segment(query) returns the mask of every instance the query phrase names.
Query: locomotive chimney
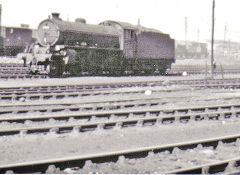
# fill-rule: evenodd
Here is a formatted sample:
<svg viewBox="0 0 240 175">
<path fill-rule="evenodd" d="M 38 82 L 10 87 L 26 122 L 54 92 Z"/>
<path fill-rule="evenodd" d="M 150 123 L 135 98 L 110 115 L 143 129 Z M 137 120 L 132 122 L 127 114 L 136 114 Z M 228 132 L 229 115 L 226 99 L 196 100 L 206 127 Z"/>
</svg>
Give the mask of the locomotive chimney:
<svg viewBox="0 0 240 175">
<path fill-rule="evenodd" d="M 27 24 L 21 24 L 21 26 L 20 24 L 21 28 L 29 28 L 29 25 Z"/>
<path fill-rule="evenodd" d="M 60 20 L 59 16 L 61 15 L 58 13 L 52 13 L 52 18 L 55 19 Z"/>
<path fill-rule="evenodd" d="M 74 21 L 78 23 L 82 23 L 86 24 L 86 20 L 83 18 L 78 18 Z"/>
</svg>

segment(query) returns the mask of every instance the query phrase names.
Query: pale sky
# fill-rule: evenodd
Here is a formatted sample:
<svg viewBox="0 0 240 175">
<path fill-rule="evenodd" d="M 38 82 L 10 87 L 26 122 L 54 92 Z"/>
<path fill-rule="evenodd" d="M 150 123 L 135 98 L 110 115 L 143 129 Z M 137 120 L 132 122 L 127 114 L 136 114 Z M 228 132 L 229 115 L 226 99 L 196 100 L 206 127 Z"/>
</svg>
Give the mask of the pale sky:
<svg viewBox="0 0 240 175">
<path fill-rule="evenodd" d="M 88 24 L 97 24 L 105 20 L 114 20 L 128 22 L 136 25 L 139 17 L 142 26 L 157 29 L 165 33 L 169 33 L 172 38 L 179 40 L 184 40 L 185 36 L 184 18 L 187 17 L 188 21 L 188 33 L 187 38 L 190 40 L 197 40 L 198 36 L 198 28 L 199 30 L 199 38 L 201 42 L 211 38 L 211 16 L 212 0 L 0 0 L 2 7 L 2 25 L 7 26 L 20 26 L 20 24 L 29 24 L 31 28 L 36 28 L 40 22 L 48 17 L 53 12 L 59 12 L 62 19 L 72 21 L 79 17 L 85 18 Z M 240 14 L 240 0 L 216 0 L 215 16 L 216 22 L 215 38 L 224 40 L 224 28 L 226 24 L 228 29 L 226 40 L 239 41 L 240 43 L 240 24 L 239 20 Z"/>
</svg>

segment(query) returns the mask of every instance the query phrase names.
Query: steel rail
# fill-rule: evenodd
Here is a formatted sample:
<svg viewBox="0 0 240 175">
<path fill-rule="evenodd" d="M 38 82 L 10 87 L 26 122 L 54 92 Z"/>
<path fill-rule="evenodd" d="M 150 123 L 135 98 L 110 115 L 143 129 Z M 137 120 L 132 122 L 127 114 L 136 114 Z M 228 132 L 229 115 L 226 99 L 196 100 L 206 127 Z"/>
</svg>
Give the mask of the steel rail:
<svg viewBox="0 0 240 175">
<path fill-rule="evenodd" d="M 38 93 L 33 93 L 31 92 L 26 94 L 26 93 L 21 94 L 23 93 L 15 94 L 9 93 L 0 95 L 0 100 L 6 100 L 10 101 L 19 100 L 22 98 L 25 100 L 38 100 L 57 99 L 61 99 L 69 97 L 78 98 L 76 97 L 95 96 L 105 95 L 103 96 L 110 95 L 115 95 L 122 94 L 120 95 L 131 94 L 144 94 L 146 90 L 147 89 L 138 89 L 134 90 L 128 89 L 123 90 L 111 89 L 108 90 L 93 90 L 79 91 L 67 92 L 55 91 L 47 93 L 40 92 Z M 190 89 L 186 87 L 185 88 L 173 89 L 150 89 L 152 93 L 157 93 L 174 92 L 185 91 Z"/>
<path fill-rule="evenodd" d="M 19 63 L 0 63 L 0 67 L 23 67 L 23 64 Z"/>
<path fill-rule="evenodd" d="M 210 105 L 195 106 L 173 107 L 148 107 L 144 109 L 134 108 L 136 109 L 123 109 L 108 111 L 90 111 L 86 112 L 86 111 L 81 112 L 77 112 L 74 114 L 64 114 L 58 115 L 60 114 L 54 115 L 52 114 L 41 116 L 38 117 L 44 117 L 44 118 L 53 116 L 54 117 L 65 115 L 77 116 L 102 115 L 118 114 L 133 113 L 148 113 L 146 112 L 153 113 L 162 113 L 166 112 L 170 113 L 185 113 L 190 114 L 192 113 L 201 111 L 201 112 L 210 110 L 215 111 L 224 109 L 224 110 L 228 109 L 227 112 L 232 111 L 236 109 L 235 113 L 236 111 L 237 113 L 239 108 L 240 110 L 240 104 L 238 103 L 234 103 L 236 104 L 226 104 L 214 105 L 208 106 Z M 13 116 L 12 115 L 11 119 L 19 119 L 19 120 L 25 116 Z M 7 117 L 2 116 L 1 118 L 0 116 L 0 121 L 2 121 Z M 31 117 L 26 116 L 25 118 L 31 119 L 32 117 Z M 37 117 L 33 115 L 33 119 Z"/>
<path fill-rule="evenodd" d="M 67 92 L 54 92 L 44 93 L 42 92 L 38 93 L 34 93 L 32 92 L 27 94 L 25 93 L 19 93 L 22 95 L 18 95 L 10 93 L 0 95 L 0 99 L 3 100 L 19 100 L 20 98 L 24 98 L 24 100 L 32 100 L 49 99 L 53 98 L 56 99 L 60 99 L 68 97 L 73 97 L 90 96 L 105 95 L 124 94 L 132 94 L 143 93 L 146 91 L 143 89 L 141 90 L 115 91 L 98 91 L 87 91 Z M 220 84 L 214 85 L 208 84 L 206 85 L 192 85 L 191 87 L 203 89 L 212 88 L 212 89 L 227 88 L 240 88 L 240 84 Z M 165 89 L 165 90 L 160 89 L 158 90 L 152 90 L 152 92 L 167 92 L 182 91 L 187 89 L 177 89 L 173 90 L 169 89 L 170 90 Z"/>
<path fill-rule="evenodd" d="M 222 172 L 223 173 L 231 174 L 240 173 L 240 156 L 237 156 L 237 157 L 230 159 L 219 161 L 213 162 L 215 163 L 210 163 L 197 166 L 188 168 L 180 169 L 171 171 L 163 172 L 163 174 L 213 174 Z M 239 170 L 235 170 L 234 172 L 227 173 L 229 172 L 220 171 L 223 169 L 225 170 L 226 167 L 230 165 L 232 168 L 236 167 L 234 168 L 238 167 L 233 165 L 237 163 L 238 161 L 238 164 Z"/>
<path fill-rule="evenodd" d="M 49 112 L 54 111 L 61 111 L 66 110 L 64 111 L 79 110 L 90 110 L 90 109 L 94 110 L 98 110 L 102 108 L 114 109 L 115 108 L 127 108 L 141 106 L 151 106 L 158 105 L 164 103 L 177 102 L 181 102 L 183 98 L 187 101 L 191 100 L 192 102 L 194 96 L 199 97 L 197 94 L 188 96 L 184 95 L 166 94 L 163 95 L 159 94 L 155 94 L 152 98 L 152 96 L 148 97 L 148 96 L 144 97 L 132 96 L 127 99 L 122 98 L 115 99 L 114 95 L 110 98 L 101 100 L 97 99 L 84 99 L 68 102 L 70 101 L 52 102 L 54 101 L 47 102 L 49 101 L 34 103 L 24 102 L 24 104 L 20 103 L 12 104 L 0 104 L 0 115 L 8 113 L 28 113 L 36 111 L 44 111 Z M 202 99 L 196 99 L 193 101 L 201 101 L 205 100 L 210 101 L 218 99 L 227 100 L 232 98 L 236 99 L 240 98 L 235 96 L 233 97 L 226 97 L 218 98 L 210 97 Z"/>
<path fill-rule="evenodd" d="M 9 90 L 4 92 L 0 92 L 0 96 L 19 95 L 23 95 L 28 94 L 26 95 L 50 94 L 69 93 L 79 92 L 84 93 L 88 93 L 95 92 L 93 93 L 100 92 L 105 92 L 110 91 L 117 92 L 119 88 L 115 87 L 116 88 L 112 88 L 104 89 L 106 88 L 100 89 L 77 89 L 79 88 L 73 89 L 59 89 L 41 90 L 36 90 L 20 91 L 11 91 Z M 120 90 L 120 92 L 127 92 L 140 91 L 144 91 L 144 89 L 136 89 L 138 90 L 130 89 L 126 89 L 123 91 L 124 90 Z M 185 90 L 188 88 L 183 88 L 185 89 L 178 87 L 180 88 L 172 90 L 170 89 L 161 89 L 158 91 L 169 91 Z M 146 87 L 141 87 L 144 88 L 148 88 Z"/>
<path fill-rule="evenodd" d="M 174 98 L 185 98 L 189 96 L 190 97 L 200 97 L 202 96 L 202 92 L 194 92 L 194 94 L 190 93 L 191 94 L 187 93 L 181 94 L 175 93 L 174 90 L 160 90 L 162 89 L 158 90 L 159 91 L 154 90 L 151 92 L 155 95 L 146 95 L 142 96 L 138 96 L 138 94 L 130 94 L 132 95 L 127 97 L 129 98 L 127 100 L 125 96 L 120 96 L 116 99 L 115 95 L 110 96 L 106 99 L 92 98 L 88 98 L 88 92 L 85 94 L 86 98 L 81 98 L 81 100 L 76 99 L 76 100 L 72 99 L 71 101 L 67 100 L 56 101 L 50 100 L 46 100 L 43 98 L 44 101 L 41 100 L 37 101 L 38 100 L 32 101 L 28 101 L 12 103 L 0 103 L 0 107 L 4 108 L 5 107 L 12 107 L 10 106 L 17 107 L 25 106 L 44 105 L 70 105 L 75 103 L 80 104 L 94 103 L 109 102 L 111 103 L 116 102 L 121 102 L 134 101 L 138 100 L 138 101 L 155 99 L 160 100 L 162 100 L 158 102 L 168 102 L 167 97 L 170 101 Z M 125 90 L 127 91 L 112 91 L 117 95 L 123 93 L 121 92 L 131 93 L 135 92 L 144 94 L 145 90 L 139 90 L 131 91 Z M 221 97 L 217 97 L 217 99 L 227 100 L 232 99 L 238 99 L 240 96 L 237 96 L 233 94 L 234 95 L 230 95 Z M 57 94 L 48 94 L 46 95 L 47 99 L 53 98 L 53 96 L 57 97 Z M 203 99 L 209 101 L 213 100 L 216 100 L 216 97 L 210 97 L 212 96 Z M 186 91 L 189 89 L 187 89 L 181 88 L 183 89 L 178 89 L 181 93 Z M 72 95 L 69 96 L 71 97 L 78 97 L 78 94 Z M 96 95 L 101 95 L 101 93 L 96 93 Z M 196 101 L 201 101 L 201 99 L 196 99 Z M 95 94 L 93 90 L 93 95 Z M 63 96 L 64 94 L 60 95 Z"/>
<path fill-rule="evenodd" d="M 129 113 L 136 114 L 156 114 L 161 116 L 161 115 L 165 113 L 172 114 L 184 113 L 184 117 L 191 115 L 197 115 L 204 114 L 204 112 L 213 112 L 210 114 L 214 114 L 218 113 L 218 110 L 225 110 L 222 112 L 226 113 L 230 113 L 229 112 L 237 114 L 240 112 L 240 104 L 221 104 L 223 105 L 199 106 L 195 106 L 179 107 L 175 108 L 169 107 L 156 107 L 154 106 L 150 108 L 151 107 L 141 108 L 143 109 L 138 108 L 130 109 L 123 109 L 107 111 L 102 110 L 100 111 L 88 111 L 76 112 L 68 114 L 54 114 L 34 116 L 4 116 L 0 117 L 0 122 L 5 121 L 29 120 L 48 119 L 53 118 L 57 119 L 69 117 L 77 117 L 75 118 L 86 116 L 84 117 L 90 116 L 101 117 L 105 115 L 105 116 L 118 115 L 131 114 Z M 167 117 L 171 118 L 171 115 Z"/>
<path fill-rule="evenodd" d="M 29 95 L 34 95 L 51 94 L 66 93 L 83 92 L 85 93 L 90 92 L 103 92 L 107 90 L 105 89 L 95 89 L 97 90 L 92 89 L 88 90 L 76 89 L 60 89 L 42 90 L 38 90 L 18 91 L 12 91 L 8 89 L 8 90 L 4 92 L 0 92 L 0 97 L 14 96 Z M 221 88 L 222 87 L 237 87 L 237 89 L 240 85 L 240 83 L 216 84 L 207 84 L 203 83 L 205 84 L 199 84 L 189 85 L 192 87 L 215 87 L 213 88 L 217 87 Z M 186 86 L 184 90 L 180 87 L 177 89 L 163 89 L 158 91 L 169 91 L 167 92 L 175 91 L 186 90 Z M 109 88 L 107 89 L 108 91 L 110 90 L 114 91 L 118 88 Z M 131 92 L 134 90 L 128 90 Z M 187 84 L 183 84 L 183 86 L 185 85 Z M 157 87 L 157 84 L 156 86 L 153 87 Z M 161 87 L 160 85 L 159 87 Z"/>
<path fill-rule="evenodd" d="M 78 103 L 80 102 L 74 103 L 52 103 L 32 104 L 27 104 L 9 105 L 11 104 L 5 105 L 0 105 L 0 117 L 1 115 L 10 114 L 19 114 L 23 113 L 28 114 L 26 113 L 41 112 L 42 114 L 45 112 L 49 113 L 60 112 L 67 111 L 65 112 L 78 111 L 82 111 L 91 110 L 95 111 L 100 110 L 109 110 L 129 108 L 147 107 L 158 106 L 162 104 L 163 103 L 182 102 L 182 97 L 176 97 L 176 99 L 169 99 L 153 98 L 141 99 L 137 100 L 137 99 L 122 100 L 114 101 L 106 100 L 99 102 L 91 102 L 89 101 L 85 103 Z M 185 102 L 190 101 L 194 101 L 193 100 L 188 98 L 187 100 L 185 97 Z M 204 101 L 204 99 L 202 100 L 196 99 L 195 102 L 200 101 Z M 211 99 L 212 101 L 217 99 L 216 97 L 215 99 Z M 221 98 L 222 101 L 225 98 Z M 234 98 L 236 99 L 234 100 L 238 99 L 240 98 Z M 210 101 L 209 99 L 206 100 Z M 227 100 L 226 97 L 225 100 Z"/>
<path fill-rule="evenodd" d="M 12 88 L 0 88 L 1 96 L 4 95 L 12 95 L 10 94 L 22 95 L 27 93 L 32 94 L 37 93 L 52 93 L 57 92 L 55 93 L 65 92 L 86 91 L 97 90 L 95 89 L 102 90 L 113 90 L 117 88 L 130 87 L 147 87 L 166 86 L 166 84 L 163 85 L 164 81 L 160 81 L 162 82 L 152 82 L 128 83 L 110 84 L 86 85 L 82 85 L 62 86 L 50 86 L 32 87 Z M 227 81 L 226 79 L 224 84 L 221 84 L 222 80 L 219 83 L 218 81 L 214 82 L 213 81 L 209 82 L 205 80 L 199 81 L 195 81 L 195 80 L 191 83 L 188 82 L 190 81 L 183 80 L 181 81 L 181 85 L 189 85 L 198 87 L 198 86 L 202 87 L 207 86 L 235 86 L 239 85 L 240 81 L 232 80 L 230 82 L 229 78 Z M 168 85 L 172 85 L 179 84 L 177 83 L 179 82 L 174 80 L 167 83 Z"/>
<path fill-rule="evenodd" d="M 0 118 L 0 121 L 6 121 L 33 120 L 48 119 L 52 118 L 57 119 L 61 118 L 68 119 L 76 117 L 84 119 L 88 116 L 88 120 L 83 123 L 79 124 L 58 124 L 48 126 L 34 127 L 25 127 L 9 129 L 0 129 L 0 135 L 2 136 L 19 134 L 24 133 L 44 133 L 53 131 L 59 133 L 63 132 L 68 131 L 68 132 L 74 130 L 80 132 L 92 131 L 96 129 L 111 129 L 117 127 L 117 128 L 128 127 L 156 126 L 159 124 L 170 123 L 167 121 L 171 121 L 171 123 L 177 122 L 184 123 L 188 122 L 190 120 L 202 120 L 206 118 L 210 119 L 214 118 L 218 120 L 221 119 L 227 119 L 233 116 L 238 118 L 238 115 L 240 115 L 240 110 L 233 110 L 229 111 L 208 111 L 200 113 L 199 112 L 195 113 L 191 112 L 187 114 L 182 114 L 178 113 L 169 115 L 159 114 L 156 116 L 152 117 L 150 112 L 145 113 L 144 117 L 135 117 L 133 113 L 137 114 L 137 112 L 122 111 L 113 113 L 107 113 L 108 115 L 106 117 L 106 112 L 102 111 L 104 112 L 92 113 L 94 112 L 79 114 L 66 115 L 65 114 L 52 116 L 27 117 L 18 117 Z M 124 119 L 120 119 L 122 118 L 115 115 L 122 114 L 128 115 Z M 104 117 L 108 119 L 105 121 L 99 120 L 101 121 L 97 123 L 98 117 L 100 118 Z M 140 114 L 143 114 L 142 110 Z"/>
<path fill-rule="evenodd" d="M 16 173 L 28 173 L 41 172 L 45 172 L 48 166 L 54 164 L 58 166 L 59 165 L 66 167 L 69 166 L 71 167 L 71 163 L 78 162 L 78 163 L 87 161 L 88 160 L 93 160 L 99 158 L 103 159 L 104 157 L 107 162 L 108 157 L 115 157 L 119 158 L 121 156 L 126 156 L 130 154 L 137 154 L 145 152 L 146 153 L 156 153 L 162 150 L 168 150 L 172 151 L 175 147 L 176 148 L 192 149 L 192 147 L 196 147 L 200 144 L 204 146 L 213 145 L 217 146 L 219 142 L 226 141 L 235 142 L 240 139 L 240 134 L 235 134 L 237 135 L 232 135 L 228 136 L 220 137 L 191 141 L 172 144 L 169 144 L 157 146 L 144 147 L 135 149 L 131 149 L 125 150 L 94 154 L 79 155 L 68 157 L 58 158 L 54 158 L 45 160 L 33 161 L 29 161 L 18 163 L 0 165 L 0 173 L 4 173 L 8 170 L 12 170 Z M 207 166 L 207 167 L 221 164 L 221 163 L 226 162 L 239 161 L 240 157 L 238 156 L 234 158 L 223 161 L 216 161 L 216 163 L 206 164 L 193 167 L 187 169 L 173 170 L 167 172 L 163 172 L 163 174 L 171 173 L 182 173 L 195 170 L 197 169 L 201 169 Z M 203 173 L 204 172 L 209 172 L 204 169 Z"/>
<path fill-rule="evenodd" d="M 153 106 L 158 105 L 162 103 L 172 102 L 172 100 L 168 100 L 158 101 L 162 99 L 160 98 L 156 98 L 152 99 L 139 99 L 138 102 L 136 98 L 136 100 L 130 99 L 132 100 L 112 101 L 103 101 L 99 102 L 75 103 L 71 103 L 73 102 L 58 104 L 60 103 L 42 103 L 42 105 L 38 105 L 34 104 L 33 105 L 29 104 L 20 105 L 9 105 L 11 104 L 5 105 L 0 105 L 0 115 L 7 114 L 14 114 L 25 113 L 39 112 L 43 113 L 44 111 L 47 112 L 53 112 L 66 111 L 70 112 L 71 111 L 98 110 L 105 109 L 109 110 L 118 109 L 140 107 L 149 106 Z M 182 101 L 182 97 L 178 97 L 178 100 L 174 100 L 179 102 L 181 98 Z M 111 103 L 113 104 L 108 104 Z"/>
<path fill-rule="evenodd" d="M 34 79 L 39 79 L 48 78 L 48 76 L 46 75 L 37 75 L 23 74 L 0 74 L 0 78 L 3 79 L 31 79 L 29 78 Z"/>
<path fill-rule="evenodd" d="M 27 113 L 40 112 L 42 113 L 46 112 L 50 113 L 67 111 L 68 112 L 85 111 L 94 110 L 92 111 L 105 110 L 111 110 L 129 108 L 127 109 L 140 107 L 144 108 L 145 107 L 159 106 L 160 104 L 173 102 L 181 102 L 183 97 L 183 96 L 176 97 L 173 99 L 170 97 L 164 97 L 164 98 L 157 96 L 152 97 L 154 98 L 150 97 L 146 98 L 138 97 L 131 98 L 127 100 L 123 99 L 119 99 L 117 100 L 113 99 L 99 100 L 90 100 L 88 99 L 75 102 L 68 102 L 55 102 L 28 103 L 20 104 L 22 103 L 16 104 L 0 104 L 0 115 L 11 114 Z M 217 99 L 226 100 L 232 99 L 232 97 L 215 98 L 211 97 L 210 98 L 198 99 L 193 100 L 196 102 L 207 100 L 209 102 Z M 185 101 L 193 101 L 192 99 L 186 98 L 184 95 Z M 235 101 L 240 98 L 234 97 Z M 233 106 L 237 107 L 237 104 Z M 221 106 L 220 104 L 216 106 Z M 187 108 L 189 107 L 182 107 Z M 185 110 L 187 109 L 180 109 Z"/>
<path fill-rule="evenodd" d="M 105 84 L 107 83 L 101 84 L 103 83 L 88 85 L 55 85 L 47 86 L 49 85 L 43 86 L 36 86 L 16 87 L 8 87 L 0 88 L 0 92 L 2 93 L 6 92 L 13 93 L 19 93 L 17 92 L 23 93 L 27 93 L 28 91 L 35 92 L 39 92 L 43 91 L 46 92 L 50 92 L 55 90 L 57 91 L 58 90 L 61 92 L 69 90 L 71 91 L 74 90 L 80 91 L 101 90 L 106 90 L 120 88 L 140 87 L 146 87 L 158 85 L 163 85 L 161 84 L 165 81 L 161 80 L 163 81 L 158 81 L 140 82 L 136 82 L 116 83 L 111 83 Z"/>
<path fill-rule="evenodd" d="M 167 80 L 167 82 L 165 82 L 165 80 L 152 81 L 138 82 L 132 82 L 112 83 L 104 84 L 98 83 L 100 84 L 84 85 L 57 85 L 47 86 L 49 85 L 43 86 L 39 86 L 13 87 L 15 88 L 11 87 L 0 88 L 0 92 L 12 92 L 16 93 L 17 91 L 24 92 L 24 90 L 31 90 L 32 92 L 37 91 L 45 90 L 49 91 L 58 89 L 63 90 L 69 89 L 73 90 L 77 89 L 78 90 L 88 90 L 93 89 L 91 90 L 100 89 L 118 88 L 129 87 L 147 87 L 172 85 L 182 84 L 180 85 L 187 84 L 185 85 L 194 84 L 203 84 L 203 83 L 207 84 L 212 83 L 212 84 L 222 82 L 233 83 L 238 84 L 236 83 L 240 83 L 240 79 L 238 78 L 230 78 L 228 79 L 204 79 L 180 80 Z"/>
</svg>

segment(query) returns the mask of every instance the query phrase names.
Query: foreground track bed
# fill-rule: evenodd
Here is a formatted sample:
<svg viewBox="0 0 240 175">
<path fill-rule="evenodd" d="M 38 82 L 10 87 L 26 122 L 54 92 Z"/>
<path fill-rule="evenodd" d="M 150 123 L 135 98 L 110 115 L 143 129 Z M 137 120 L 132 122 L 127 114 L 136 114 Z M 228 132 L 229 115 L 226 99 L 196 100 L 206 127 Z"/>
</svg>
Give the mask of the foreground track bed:
<svg viewBox="0 0 240 175">
<path fill-rule="evenodd" d="M 91 170 L 91 172 L 114 173 L 138 173 L 154 173 L 196 172 L 184 170 L 198 167 L 197 172 L 202 169 L 198 166 L 207 167 L 207 164 L 212 164 L 229 159 L 237 158 L 236 155 L 239 155 L 239 135 L 235 135 L 237 130 L 239 134 L 239 121 L 230 120 L 225 123 L 213 121 L 209 122 L 202 122 L 200 125 L 196 122 L 184 124 L 165 125 L 154 127 L 116 129 L 103 132 L 98 131 L 86 134 L 74 132 L 67 134 L 58 135 L 49 133 L 48 137 L 43 137 L 39 135 L 25 136 L 19 136 L 0 138 L 5 144 L 0 146 L 0 153 L 2 158 L 0 162 L 0 168 L 5 171 L 11 169 L 20 173 L 22 169 L 26 172 L 33 172 L 37 170 L 46 171 L 48 165 L 54 164 L 64 169 L 73 166 L 78 167 L 79 173 L 86 173 Z M 96 162 L 99 157 L 102 163 L 114 159 L 117 163 L 112 163 L 95 165 L 88 161 L 86 164 L 85 161 L 89 160 Z M 117 169 L 109 167 L 119 165 L 128 169 L 121 168 Z M 233 143 L 229 145 L 224 145 L 218 141 Z M 28 166 L 29 163 L 31 166 L 25 169 L 16 167 Z M 153 166 L 144 166 L 143 162 L 151 164 Z M 9 148 L 7 153 L 2 150 Z M 206 125 L 210 128 L 206 132 Z M 137 160 L 131 160 L 127 158 L 134 158 Z M 82 170 L 81 168 L 85 163 L 85 167 Z M 142 166 L 148 169 L 139 168 Z M 183 148 L 183 151 L 178 150 Z"/>
</svg>

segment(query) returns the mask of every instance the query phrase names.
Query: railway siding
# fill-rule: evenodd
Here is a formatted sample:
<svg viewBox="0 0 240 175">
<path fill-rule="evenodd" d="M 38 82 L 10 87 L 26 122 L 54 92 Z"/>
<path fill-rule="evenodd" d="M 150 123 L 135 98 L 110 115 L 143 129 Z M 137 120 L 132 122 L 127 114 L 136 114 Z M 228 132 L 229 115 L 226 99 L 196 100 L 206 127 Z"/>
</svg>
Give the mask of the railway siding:
<svg viewBox="0 0 240 175">
<path fill-rule="evenodd" d="M 236 105 L 208 106 L 183 108 L 173 109 L 175 108 L 162 109 L 156 108 L 144 109 L 146 110 L 140 109 L 103 111 L 91 112 L 84 112 L 76 114 L 69 114 L 37 116 L 28 116 L 6 117 L 1 117 L 0 120 L 2 122 L 19 122 L 23 123 L 28 120 L 33 121 L 48 121 L 51 119 L 68 121 L 77 120 L 81 121 L 81 123 L 75 124 L 66 124 L 68 123 L 60 124 L 45 124 L 42 126 L 28 127 L 24 126 L 20 128 L 15 127 L 14 129 L 0 129 L 0 135 L 12 135 L 24 133 L 44 133 L 51 132 L 54 128 L 54 132 L 61 133 L 61 129 L 64 132 L 72 132 L 72 130 L 78 128 L 78 131 L 81 132 L 92 131 L 98 129 L 110 129 L 118 127 L 122 128 L 126 127 L 161 126 L 157 124 L 181 123 L 186 123 L 190 121 L 200 121 L 205 119 L 212 120 L 220 120 L 218 121 L 226 120 L 230 118 L 240 118 L 240 105 L 238 104 Z"/>
<path fill-rule="evenodd" d="M 42 114 L 52 112 L 61 112 L 66 111 L 64 112 L 94 110 L 92 111 L 99 110 L 108 110 L 128 108 L 145 107 L 158 106 L 169 103 L 173 102 L 175 103 L 182 102 L 182 99 L 185 98 L 185 102 L 192 101 L 193 101 L 192 96 L 191 97 L 181 96 L 168 96 L 163 98 L 165 99 L 162 99 L 162 95 L 158 96 L 160 97 L 152 98 L 141 98 L 143 97 L 135 98 L 128 98 L 128 100 L 123 99 L 119 99 L 116 101 L 109 99 L 98 101 L 86 99 L 88 100 L 84 100 L 82 99 L 80 100 L 75 102 L 71 102 L 67 101 L 62 103 L 54 102 L 50 103 L 46 101 L 47 102 L 39 103 L 28 103 L 10 104 L 0 105 L 1 109 L 0 110 L 0 117 L 1 115 L 10 114 L 23 114 L 31 113 L 31 115 L 35 112 L 41 112 Z M 226 101 L 230 99 L 232 97 L 228 97 L 218 98 L 211 97 L 206 99 L 206 98 L 203 100 L 208 100 L 208 103 L 217 99 L 226 100 Z M 199 102 L 204 101 L 201 99 L 195 99 L 194 101 Z M 238 97 L 235 97 L 234 100 L 238 100 Z"/>
<path fill-rule="evenodd" d="M 145 92 L 145 90 L 137 90 L 133 91 L 107 91 L 102 91 L 96 92 L 98 91 L 84 92 L 68 92 L 60 93 L 62 92 L 44 93 L 38 93 L 34 94 L 34 93 L 18 95 L 8 93 L 4 95 L 1 95 L 0 98 L 3 102 L 3 100 L 8 101 L 25 101 L 40 100 L 57 99 L 72 98 L 76 98 L 90 96 L 98 96 L 105 95 L 103 96 L 112 95 L 121 95 L 140 94 L 144 94 Z M 192 87 L 195 87 L 196 89 L 200 88 L 207 89 L 223 89 L 221 88 L 230 89 L 228 88 L 234 89 L 238 89 L 240 86 L 240 85 L 236 85 L 232 84 L 228 85 L 226 84 L 222 84 L 224 85 L 196 85 Z M 152 90 L 151 93 L 167 92 L 176 91 L 184 91 L 180 89 L 170 90 L 163 90 L 159 89 L 161 90 Z M 189 96 L 187 93 L 186 96 Z"/>
</svg>

